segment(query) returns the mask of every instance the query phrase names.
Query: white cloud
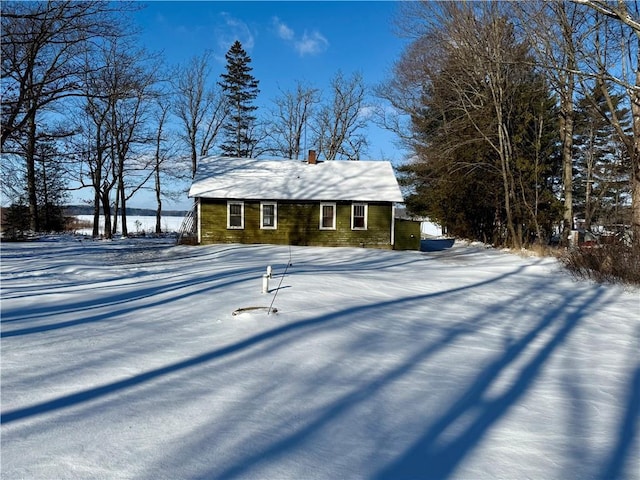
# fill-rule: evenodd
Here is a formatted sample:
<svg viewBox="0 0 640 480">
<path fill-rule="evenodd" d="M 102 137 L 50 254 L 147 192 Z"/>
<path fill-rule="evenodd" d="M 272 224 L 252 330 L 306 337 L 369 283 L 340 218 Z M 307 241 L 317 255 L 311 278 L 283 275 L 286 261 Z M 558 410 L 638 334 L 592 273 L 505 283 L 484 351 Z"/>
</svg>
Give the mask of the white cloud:
<svg viewBox="0 0 640 480">
<path fill-rule="evenodd" d="M 239 40 L 246 52 L 250 50 L 255 46 L 255 38 L 248 25 L 244 22 L 236 18 L 225 12 L 221 12 L 221 16 L 224 23 L 216 28 L 216 37 L 218 45 L 224 56 L 224 55 L 236 40 Z"/>
<path fill-rule="evenodd" d="M 371 105 L 365 105 L 360 108 L 358 112 L 358 116 L 359 118 L 368 119 L 372 118 L 378 111 L 378 107 Z"/>
<path fill-rule="evenodd" d="M 309 33 L 306 30 L 301 37 L 296 35 L 295 31 L 286 24 L 278 17 L 273 17 L 272 22 L 276 35 L 280 38 L 288 43 L 297 51 L 300 56 L 311 55 L 315 55 L 324 52 L 328 48 L 329 44 L 328 40 L 319 32 L 315 30 Z"/>
<path fill-rule="evenodd" d="M 276 30 L 277 34 L 281 39 L 288 40 L 292 40 L 294 37 L 294 31 L 284 23 L 280 21 L 279 17 L 273 17 L 273 24 Z"/>
<path fill-rule="evenodd" d="M 294 46 L 298 53 L 302 56 L 309 54 L 312 55 L 322 53 L 328 48 L 329 42 L 324 36 L 317 31 L 314 31 L 309 34 L 305 31 L 301 39 L 294 41 Z"/>
</svg>

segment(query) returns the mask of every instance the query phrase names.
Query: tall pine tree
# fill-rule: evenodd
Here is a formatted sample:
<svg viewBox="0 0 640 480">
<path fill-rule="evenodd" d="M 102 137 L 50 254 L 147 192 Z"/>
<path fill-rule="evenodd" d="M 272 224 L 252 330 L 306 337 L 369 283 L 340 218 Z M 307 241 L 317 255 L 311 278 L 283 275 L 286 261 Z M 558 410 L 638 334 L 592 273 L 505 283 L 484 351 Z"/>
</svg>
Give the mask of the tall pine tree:
<svg viewBox="0 0 640 480">
<path fill-rule="evenodd" d="M 251 59 L 244 50 L 237 39 L 225 56 L 227 61 L 226 73 L 221 74 L 221 81 L 218 82 L 227 98 L 230 111 L 223 128 L 225 133 L 225 140 L 221 147 L 223 154 L 228 156 L 249 157 L 257 141 L 252 134 L 252 127 L 256 119 L 253 112 L 258 108 L 252 104 L 259 92 L 258 81 L 251 74 L 252 69 L 250 65 Z"/>
<path fill-rule="evenodd" d="M 631 197 L 630 159 L 624 146 L 620 141 L 610 120 L 611 113 L 602 91 L 602 85 L 596 82 L 592 90 L 577 101 L 576 110 L 574 188 L 573 195 L 578 213 L 583 215 L 585 229 L 591 229 L 594 222 L 606 226 L 628 223 L 629 219 L 626 215 L 624 206 Z M 613 94 L 611 98 L 612 105 L 624 131 L 631 137 L 631 124 L 630 111 L 622 106 L 623 96 Z"/>
</svg>

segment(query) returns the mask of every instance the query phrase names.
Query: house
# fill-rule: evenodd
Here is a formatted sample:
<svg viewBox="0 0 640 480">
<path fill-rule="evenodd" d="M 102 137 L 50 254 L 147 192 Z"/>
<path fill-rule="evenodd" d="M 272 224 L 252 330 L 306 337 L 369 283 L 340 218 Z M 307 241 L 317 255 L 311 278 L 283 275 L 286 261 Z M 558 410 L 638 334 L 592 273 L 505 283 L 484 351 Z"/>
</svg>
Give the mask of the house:
<svg viewBox="0 0 640 480">
<path fill-rule="evenodd" d="M 415 233 L 412 226 L 394 218 L 394 203 L 404 201 L 391 165 L 384 161 L 316 161 L 315 152 L 310 151 L 309 161 L 285 160 L 265 160 L 224 157 L 207 157 L 200 160 L 189 194 L 196 202 L 197 244 L 227 243 L 278 244 L 322 246 L 354 246 L 380 248 L 419 248 L 419 223 Z M 403 238 L 398 239 L 398 227 Z"/>
</svg>

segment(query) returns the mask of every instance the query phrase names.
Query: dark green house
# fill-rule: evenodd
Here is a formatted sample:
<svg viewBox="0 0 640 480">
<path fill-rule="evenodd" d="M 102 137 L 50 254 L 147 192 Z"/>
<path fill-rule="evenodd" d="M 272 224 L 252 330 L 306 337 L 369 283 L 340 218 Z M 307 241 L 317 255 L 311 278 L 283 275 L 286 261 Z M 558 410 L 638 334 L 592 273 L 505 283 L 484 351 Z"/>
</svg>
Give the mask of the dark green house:
<svg viewBox="0 0 640 480">
<path fill-rule="evenodd" d="M 196 199 L 197 215 L 197 244 L 233 243 L 306 245 L 315 246 L 355 246 L 359 247 L 419 249 L 419 224 L 414 228 L 401 225 L 403 238 L 396 238 L 395 203 L 403 200 L 391 163 L 382 161 L 341 161 L 317 162 L 312 150 L 308 161 L 280 160 L 265 160 L 223 157 L 209 157 L 201 159 L 188 196 Z"/>
</svg>

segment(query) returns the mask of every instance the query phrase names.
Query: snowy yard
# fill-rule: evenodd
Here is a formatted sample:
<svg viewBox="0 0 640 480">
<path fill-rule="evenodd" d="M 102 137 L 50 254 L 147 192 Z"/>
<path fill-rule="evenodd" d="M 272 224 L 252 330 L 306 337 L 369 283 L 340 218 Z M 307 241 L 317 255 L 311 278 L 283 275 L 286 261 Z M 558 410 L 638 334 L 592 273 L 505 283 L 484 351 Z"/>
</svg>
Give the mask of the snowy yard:
<svg viewBox="0 0 640 480">
<path fill-rule="evenodd" d="M 553 259 L 527 258 L 463 244 L 435 253 L 381 251 L 364 249 L 226 245 L 205 247 L 174 246 L 163 240 L 76 241 L 70 238 L 38 242 L 2 244 L 1 311 L 1 479 L 445 479 L 640 479 L 640 303 L 638 291 L 573 281 Z M 276 294 L 277 315 L 259 311 L 231 316 L 238 307 L 269 306 Z M 274 266 L 269 293 L 261 295 L 262 277 L 267 265 Z"/>
</svg>

